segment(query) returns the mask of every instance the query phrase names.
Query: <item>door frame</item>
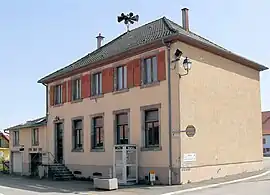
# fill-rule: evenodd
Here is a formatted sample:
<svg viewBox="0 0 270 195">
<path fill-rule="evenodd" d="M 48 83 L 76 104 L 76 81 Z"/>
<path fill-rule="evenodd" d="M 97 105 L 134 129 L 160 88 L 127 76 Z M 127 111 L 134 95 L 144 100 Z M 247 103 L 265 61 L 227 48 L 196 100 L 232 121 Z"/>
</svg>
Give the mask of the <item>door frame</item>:
<svg viewBox="0 0 270 195">
<path fill-rule="evenodd" d="M 54 123 L 54 157 L 56 161 L 57 157 L 57 125 L 61 123 L 62 125 L 62 129 L 63 127 L 62 132 L 63 130 L 62 139 L 62 145 L 64 145 L 64 123 L 64 119 L 60 119 L 62 120 L 59 120 L 55 122 Z M 62 148 L 62 160 L 64 160 L 64 146 Z"/>
</svg>

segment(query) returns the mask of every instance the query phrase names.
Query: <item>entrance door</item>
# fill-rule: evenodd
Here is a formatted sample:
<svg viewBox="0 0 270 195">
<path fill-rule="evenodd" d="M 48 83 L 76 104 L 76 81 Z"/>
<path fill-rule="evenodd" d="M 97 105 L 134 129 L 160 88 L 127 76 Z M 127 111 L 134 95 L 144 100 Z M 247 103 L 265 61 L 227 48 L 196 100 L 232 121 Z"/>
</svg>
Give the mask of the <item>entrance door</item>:
<svg viewBox="0 0 270 195">
<path fill-rule="evenodd" d="M 63 163 L 63 123 L 56 123 L 55 126 L 55 156 L 57 163 Z"/>
<path fill-rule="evenodd" d="M 22 173 L 22 154 L 19 152 L 13 152 L 12 155 L 13 155 L 12 158 L 12 169 L 13 173 Z"/>
</svg>

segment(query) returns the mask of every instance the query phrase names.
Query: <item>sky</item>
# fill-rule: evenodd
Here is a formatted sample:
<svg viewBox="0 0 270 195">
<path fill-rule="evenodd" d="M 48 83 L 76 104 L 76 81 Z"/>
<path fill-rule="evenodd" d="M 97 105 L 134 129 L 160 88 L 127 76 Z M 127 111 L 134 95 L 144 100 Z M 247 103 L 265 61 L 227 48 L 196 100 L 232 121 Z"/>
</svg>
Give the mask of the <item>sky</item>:
<svg viewBox="0 0 270 195">
<path fill-rule="evenodd" d="M 136 0 L 132 1 L 114 0 L 95 1 L 91 0 L 48 0 L 44 1 L 30 0 L 2 0 L 0 4 L 0 90 L 0 130 L 39 117 L 45 116 L 45 88 L 42 84 L 38 84 L 37 80 L 48 74 L 73 62 L 96 48 L 96 37 L 100 32 L 105 37 L 104 44 L 126 31 L 125 25 L 117 22 L 117 16 L 123 12 L 127 14 L 131 11 L 140 16 L 139 22 L 131 26 L 131 29 L 164 16 L 176 22 L 181 24 L 181 9 L 185 7 L 189 8 L 190 30 L 238 54 L 270 67 L 270 26 L 268 22 L 270 18 L 270 0 L 222 0 L 218 1 L 212 0 L 199 1 L 195 0 Z M 270 71 L 261 72 L 261 84 L 262 110 L 270 110 Z"/>
</svg>

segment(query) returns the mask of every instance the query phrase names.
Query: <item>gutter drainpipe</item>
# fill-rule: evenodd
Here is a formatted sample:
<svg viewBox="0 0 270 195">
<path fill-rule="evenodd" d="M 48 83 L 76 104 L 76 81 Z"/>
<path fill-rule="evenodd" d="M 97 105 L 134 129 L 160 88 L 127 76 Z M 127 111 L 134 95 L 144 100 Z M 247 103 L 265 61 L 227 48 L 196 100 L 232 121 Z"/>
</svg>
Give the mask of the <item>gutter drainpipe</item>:
<svg viewBox="0 0 270 195">
<path fill-rule="evenodd" d="M 171 65 L 170 52 L 171 48 L 170 47 L 171 43 L 167 43 L 167 45 L 164 41 L 164 39 L 162 39 L 162 43 L 167 47 L 167 64 L 168 80 L 167 78 L 168 84 L 168 124 L 169 140 L 169 152 L 168 156 L 169 160 L 169 185 L 172 185 L 172 149 L 172 113 L 171 96 L 171 71 L 170 67 Z"/>
</svg>

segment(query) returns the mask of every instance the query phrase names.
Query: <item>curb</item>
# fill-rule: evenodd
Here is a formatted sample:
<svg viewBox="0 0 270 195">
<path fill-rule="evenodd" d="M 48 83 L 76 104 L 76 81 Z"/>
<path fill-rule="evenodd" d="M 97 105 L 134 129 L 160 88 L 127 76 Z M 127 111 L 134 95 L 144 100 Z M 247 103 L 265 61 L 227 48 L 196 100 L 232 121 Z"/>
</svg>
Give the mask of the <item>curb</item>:
<svg viewBox="0 0 270 195">
<path fill-rule="evenodd" d="M 212 184 L 204 186 L 198 187 L 182 190 L 172 192 L 161 194 L 162 195 L 174 195 L 190 192 L 192 192 L 205 189 L 216 187 L 224 185 L 236 183 L 245 181 L 258 178 L 266 175 L 270 173 L 270 171 L 266 171 L 266 172 L 256 175 L 240 179 L 230 181 L 226 182 L 224 182 L 216 184 Z"/>
</svg>

